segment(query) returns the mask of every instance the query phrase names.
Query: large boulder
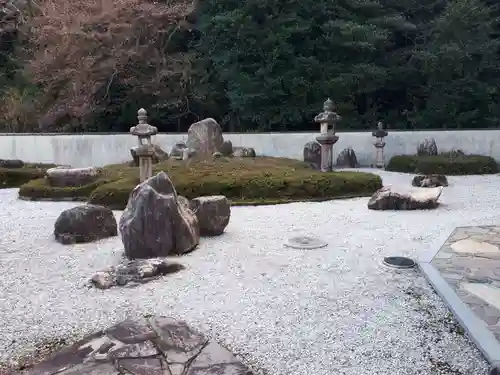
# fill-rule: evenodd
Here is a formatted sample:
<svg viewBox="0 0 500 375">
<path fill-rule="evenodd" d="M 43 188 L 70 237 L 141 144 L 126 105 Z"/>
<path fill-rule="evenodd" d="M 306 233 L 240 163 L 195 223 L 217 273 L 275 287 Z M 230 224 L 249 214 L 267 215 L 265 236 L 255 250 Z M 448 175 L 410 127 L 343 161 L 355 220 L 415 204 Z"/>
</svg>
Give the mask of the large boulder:
<svg viewBox="0 0 500 375">
<path fill-rule="evenodd" d="M 46 171 L 46 177 L 50 185 L 54 187 L 73 187 L 86 185 L 96 181 L 100 176 L 102 172 L 101 168 L 92 167 L 78 168 L 74 168 L 63 166 L 51 168 Z"/>
<path fill-rule="evenodd" d="M 442 192 L 443 187 L 430 188 L 408 189 L 391 186 L 386 186 L 375 192 L 368 202 L 368 208 L 374 210 L 405 210 L 428 209 L 432 209 L 438 207 L 438 200 Z"/>
<path fill-rule="evenodd" d="M 254 149 L 249 147 L 235 147 L 234 146 L 232 155 L 235 157 L 256 157 L 256 153 Z"/>
<path fill-rule="evenodd" d="M 438 155 L 438 151 L 436 143 L 434 139 L 430 138 L 431 139 L 426 139 L 417 146 L 417 155 L 420 156 L 433 156 Z"/>
<path fill-rule="evenodd" d="M 112 211 L 106 207 L 96 205 L 86 204 L 63 211 L 59 216 L 54 225 L 54 236 L 57 241 L 64 244 L 83 243 L 90 242 L 118 235 L 117 234 L 117 223 Z"/>
<path fill-rule="evenodd" d="M 152 144 L 153 150 L 153 164 L 156 164 L 162 161 L 168 160 L 169 156 L 167 152 L 166 152 L 159 146 L 154 144 L 153 146 Z M 131 155 L 133 159 L 133 164 L 138 167 L 139 165 L 139 158 L 137 155 L 137 150 L 140 146 L 137 146 L 130 149 Z"/>
<path fill-rule="evenodd" d="M 139 184 L 132 192 L 125 210 L 120 219 L 119 228 L 124 246 L 126 256 L 130 259 L 163 257 L 171 255 L 179 255 L 193 250 L 199 243 L 199 226 L 197 217 L 188 206 L 187 200 L 179 198 L 172 182 L 165 172 L 161 172 Z"/>
<path fill-rule="evenodd" d="M 443 175 L 433 174 L 435 175 L 418 175 L 413 178 L 412 182 L 412 186 L 419 187 L 427 188 L 438 187 L 442 186 L 444 187 L 448 186 L 448 182 L 446 177 L 447 176 Z"/>
<path fill-rule="evenodd" d="M 190 207 L 196 215 L 198 219 L 200 228 L 200 235 L 205 236 L 216 236 L 222 234 L 229 222 L 230 218 L 231 208 L 228 200 L 225 196 L 219 195 L 221 196 L 207 196 L 194 198 L 190 203 Z"/>
<path fill-rule="evenodd" d="M 186 144 L 189 149 L 195 151 L 199 155 L 212 156 L 214 152 L 219 152 L 223 143 L 222 129 L 218 123 L 212 118 L 208 118 L 192 124 L 188 130 L 188 138 Z"/>
<path fill-rule="evenodd" d="M 304 145 L 303 154 L 303 160 L 313 168 L 318 170 L 321 169 L 321 146 L 318 142 L 314 141 L 310 141 Z"/>
<path fill-rule="evenodd" d="M 353 149 L 349 147 L 350 148 L 346 148 L 340 152 L 338 156 L 336 161 L 336 165 L 339 167 L 351 168 L 355 168 L 359 166 L 356 155 Z"/>
</svg>

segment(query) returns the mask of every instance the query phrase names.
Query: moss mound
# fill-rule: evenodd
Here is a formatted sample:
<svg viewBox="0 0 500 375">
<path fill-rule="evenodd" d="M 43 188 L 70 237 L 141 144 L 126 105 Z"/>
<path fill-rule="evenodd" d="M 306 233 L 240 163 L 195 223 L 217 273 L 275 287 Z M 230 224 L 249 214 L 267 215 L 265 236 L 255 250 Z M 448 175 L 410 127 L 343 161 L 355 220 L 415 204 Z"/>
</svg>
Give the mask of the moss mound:
<svg viewBox="0 0 500 375">
<path fill-rule="evenodd" d="M 479 155 L 468 155 L 458 152 L 450 152 L 448 153 L 442 153 L 438 155 L 431 156 L 399 155 L 392 157 L 386 167 L 386 170 L 390 171 L 408 173 L 431 174 L 456 175 L 492 174 L 500 172 L 497 162 L 491 157 Z"/>
<path fill-rule="evenodd" d="M 383 185 L 379 176 L 373 174 L 357 172 L 339 172 L 323 173 L 313 170 L 303 162 L 283 158 L 257 157 L 255 158 L 222 158 L 211 160 L 192 159 L 187 162 L 175 160 L 169 160 L 154 166 L 154 173 L 164 170 L 172 179 L 179 193 L 189 199 L 205 195 L 225 195 L 235 204 L 274 204 L 294 201 L 327 199 L 370 195 Z M 19 196 L 24 199 L 83 200 L 117 209 L 123 209 L 126 205 L 129 195 L 138 182 L 138 168 L 125 164 L 104 166 L 102 177 L 95 183 L 79 187 L 65 188 L 50 187 L 47 180 L 42 178 L 28 182 L 20 187 Z"/>
</svg>

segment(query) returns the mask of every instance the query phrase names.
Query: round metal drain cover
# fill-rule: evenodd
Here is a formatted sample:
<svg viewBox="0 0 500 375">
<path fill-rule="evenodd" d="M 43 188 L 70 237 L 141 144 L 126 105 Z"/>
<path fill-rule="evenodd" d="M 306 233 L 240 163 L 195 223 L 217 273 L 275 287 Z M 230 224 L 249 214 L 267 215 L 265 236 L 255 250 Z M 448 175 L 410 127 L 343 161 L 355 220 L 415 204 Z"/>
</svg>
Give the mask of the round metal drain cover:
<svg viewBox="0 0 500 375">
<path fill-rule="evenodd" d="M 328 244 L 320 239 L 314 237 L 308 236 L 297 236 L 288 239 L 288 240 L 284 245 L 287 247 L 299 249 L 313 249 L 326 247 Z"/>
<path fill-rule="evenodd" d="M 384 258 L 383 263 L 385 265 L 389 267 L 401 269 L 413 268 L 415 266 L 415 262 L 411 259 L 406 257 L 394 256 L 392 257 L 388 257 Z"/>
</svg>

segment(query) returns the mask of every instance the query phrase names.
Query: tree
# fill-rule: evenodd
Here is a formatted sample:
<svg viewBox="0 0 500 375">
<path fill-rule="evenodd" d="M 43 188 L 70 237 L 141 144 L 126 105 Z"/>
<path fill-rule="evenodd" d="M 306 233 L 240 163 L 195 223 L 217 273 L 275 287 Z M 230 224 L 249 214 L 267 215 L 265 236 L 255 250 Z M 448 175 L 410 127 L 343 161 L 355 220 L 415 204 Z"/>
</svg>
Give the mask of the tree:
<svg viewBox="0 0 500 375">
<path fill-rule="evenodd" d="M 409 26 L 400 15 L 384 8 L 376 0 L 306 1 L 292 0 L 285 3 L 272 0 L 254 0 L 243 3 L 235 0 L 208 0 L 201 5 L 200 28 L 203 34 L 204 50 L 215 73 L 213 77 L 221 81 L 227 93 L 230 115 L 227 121 L 241 121 L 240 130 L 243 126 L 265 130 L 292 129 L 305 123 L 309 123 L 321 108 L 323 101 L 330 96 L 338 105 L 339 111 L 351 128 L 362 127 L 363 120 L 376 121 L 377 103 L 373 93 L 387 80 L 387 67 L 382 64 L 384 53 L 390 44 L 389 35 L 392 28 Z"/>
</svg>

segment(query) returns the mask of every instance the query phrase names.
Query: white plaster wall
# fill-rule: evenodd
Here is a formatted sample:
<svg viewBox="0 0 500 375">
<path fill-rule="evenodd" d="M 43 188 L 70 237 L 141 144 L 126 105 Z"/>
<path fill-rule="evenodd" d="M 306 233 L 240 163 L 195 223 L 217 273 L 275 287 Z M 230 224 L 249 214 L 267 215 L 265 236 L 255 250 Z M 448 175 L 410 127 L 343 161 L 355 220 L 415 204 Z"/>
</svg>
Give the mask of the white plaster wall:
<svg viewBox="0 0 500 375">
<path fill-rule="evenodd" d="M 136 145 L 137 139 L 129 134 L 76 134 L 64 135 L 0 134 L 0 159 L 20 159 L 27 162 L 38 162 L 68 164 L 76 167 L 99 166 L 127 161 L 131 159 L 130 148 Z M 440 151 L 460 148 L 465 152 L 491 156 L 500 161 L 500 130 L 475 130 L 473 131 L 391 131 L 386 139 L 385 155 L 387 160 L 392 156 L 398 154 L 414 154 L 418 144 L 426 138 L 434 138 Z M 287 157 L 302 160 L 304 143 L 314 139 L 317 133 L 224 133 L 224 139 L 232 141 L 234 146 L 253 147 L 258 155 Z M 355 151 L 361 165 L 366 166 L 374 163 L 374 153 L 373 138 L 370 132 L 350 133 L 337 133 L 340 139 L 334 147 L 334 158 L 343 148 L 352 147 Z M 158 134 L 153 141 L 169 152 L 175 142 L 187 140 L 187 134 Z"/>
</svg>

